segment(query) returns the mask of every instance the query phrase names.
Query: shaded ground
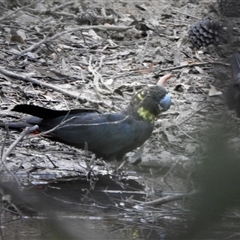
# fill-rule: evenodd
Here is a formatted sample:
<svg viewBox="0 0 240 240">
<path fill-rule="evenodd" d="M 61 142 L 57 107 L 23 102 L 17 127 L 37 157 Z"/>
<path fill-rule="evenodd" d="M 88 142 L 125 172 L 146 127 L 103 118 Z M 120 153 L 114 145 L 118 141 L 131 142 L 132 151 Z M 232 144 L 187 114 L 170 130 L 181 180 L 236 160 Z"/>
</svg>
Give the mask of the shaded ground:
<svg viewBox="0 0 240 240">
<path fill-rule="evenodd" d="M 169 167 L 178 162 L 181 167 L 189 166 L 199 146 L 199 132 L 206 128 L 211 116 L 219 114 L 221 110 L 226 110 L 223 93 L 226 81 L 221 81 L 214 76 L 215 71 L 229 79 L 229 69 L 223 64 L 226 60 L 221 59 L 216 53 L 217 49 L 213 47 L 203 51 L 192 50 L 189 43 L 186 39 L 189 25 L 206 15 L 211 3 L 191 4 L 186 1 L 163 3 L 156 1 L 141 4 L 135 3 L 108 3 L 105 16 L 99 12 L 95 13 L 101 22 L 110 22 L 101 27 L 93 26 L 86 26 L 87 30 L 68 32 L 64 31 L 78 27 L 84 29 L 78 23 L 82 16 L 81 4 L 77 3 L 70 2 L 62 7 L 55 2 L 46 4 L 40 1 L 34 8 L 30 7 L 13 15 L 13 23 L 9 24 L 8 18 L 2 20 L 2 44 L 5 50 L 1 52 L 2 66 L 7 70 L 17 74 L 15 79 L 2 76 L 2 110 L 9 110 L 17 103 L 32 103 L 57 109 L 79 108 L 86 107 L 97 108 L 102 112 L 117 111 L 126 106 L 135 89 L 146 84 L 155 84 L 159 76 L 169 72 L 173 73 L 174 77 L 169 83 L 167 88 L 173 98 L 173 106 L 156 121 L 156 127 L 151 138 L 146 144 L 142 157 L 144 164 L 151 164 L 155 163 Z M 62 145 L 54 144 L 42 139 L 31 139 L 22 143 L 24 148 L 16 152 L 12 163 L 16 167 L 31 168 L 31 161 L 16 161 L 16 159 L 24 159 L 27 153 L 29 159 L 33 159 L 37 164 L 52 167 L 51 163 L 43 158 L 49 156 L 54 164 L 63 165 L 75 163 L 78 161 L 68 161 L 68 157 L 63 155 L 70 154 L 71 159 L 76 157 L 71 153 L 76 151 Z M 148 36 L 146 31 L 140 31 L 134 27 L 128 27 L 133 21 L 133 17 L 139 20 L 146 19 L 143 23 L 154 29 Z M 88 5 L 82 4 L 85 10 L 91 8 L 100 11 L 107 3 L 100 1 Z M 184 64 L 204 63 L 210 63 L 205 65 L 175 68 Z M 215 96 L 210 97 L 209 92 L 212 86 L 216 87 Z M 4 111 L 2 115 L 13 116 L 17 115 Z M 48 83 L 52 86 L 40 87 L 41 83 Z M 25 76 L 25 81 L 19 80 L 18 75 Z M 21 41 L 25 44 L 16 43 L 16 38 Z M 116 26 L 113 32 L 108 28 Z M 44 154 L 39 154 L 39 148 Z M 221 64 L 209 64 L 216 62 Z M 64 94 L 58 92 L 64 90 Z M 54 90 L 50 89 L 53 85 Z"/>
<path fill-rule="evenodd" d="M 58 109 L 83 108 L 96 108 L 103 112 L 118 111 L 126 106 L 135 90 L 146 84 L 155 84 L 160 76 L 170 72 L 175 74 L 166 87 L 173 100 L 172 108 L 160 116 L 156 123 L 155 129 L 151 137 L 146 143 L 141 157 L 143 162 L 138 166 L 126 166 L 126 175 L 136 175 L 147 195 L 146 199 L 150 200 L 160 197 L 156 194 L 162 191 L 167 194 L 186 191 L 189 187 L 188 177 L 201 159 L 201 154 L 205 147 L 205 137 L 211 130 L 217 119 L 228 120 L 232 145 L 239 149 L 239 121 L 234 113 L 227 110 L 224 94 L 231 78 L 228 58 L 233 50 L 223 44 L 199 50 L 193 49 L 187 38 L 187 33 L 189 26 L 200 19 L 208 16 L 220 18 L 216 11 L 211 11 L 218 5 L 213 1 L 201 1 L 197 3 L 188 3 L 191 1 L 146 1 L 136 2 L 102 0 L 92 2 L 68 1 L 54 0 L 56 1 L 38 1 L 32 5 L 27 1 L 20 7 L 18 2 L 2 1 L 0 24 L 1 64 L 0 70 L 1 98 L 1 120 L 6 121 L 18 118 L 20 116 L 10 111 L 16 103 L 27 103 Z M 4 162 L 21 183 L 37 185 L 68 177 L 89 176 L 89 166 L 84 162 L 92 159 L 92 155 L 83 151 L 36 137 L 25 137 Z M 0 130 L 0 137 L 3 144 L 3 152 L 7 150 L 11 143 L 18 137 L 19 133 L 10 133 L 6 136 L 6 130 Z M 94 160 L 99 164 L 92 169 L 95 174 L 100 170 L 111 173 L 116 169 L 117 163 L 107 167 L 101 160 Z M 234 29 L 238 28 L 238 19 L 231 19 L 234 23 Z M 153 30 L 139 29 L 139 23 Z M 221 17 L 223 24 L 227 21 Z M 134 153 L 129 153 L 130 159 Z M 227 113 L 223 118 L 222 112 Z"/>
</svg>

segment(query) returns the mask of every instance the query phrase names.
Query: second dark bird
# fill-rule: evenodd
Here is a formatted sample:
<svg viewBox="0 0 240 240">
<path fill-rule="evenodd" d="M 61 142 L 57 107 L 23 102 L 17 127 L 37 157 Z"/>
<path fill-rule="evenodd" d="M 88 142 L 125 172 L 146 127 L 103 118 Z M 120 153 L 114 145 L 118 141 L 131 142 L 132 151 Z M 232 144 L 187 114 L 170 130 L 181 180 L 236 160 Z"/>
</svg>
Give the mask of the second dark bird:
<svg viewBox="0 0 240 240">
<path fill-rule="evenodd" d="M 227 93 L 227 104 L 230 110 L 231 109 L 235 109 L 238 117 L 240 117 L 240 54 L 236 54 L 233 54 L 231 58 L 232 77 L 233 80 L 231 84 L 229 85 Z"/>
<path fill-rule="evenodd" d="M 11 129 L 21 130 L 28 126 L 39 125 L 39 132 L 49 131 L 57 126 L 59 127 L 43 136 L 52 140 L 82 149 L 86 148 L 96 154 L 96 156 L 110 161 L 115 160 L 122 160 L 123 156 L 127 153 L 142 145 L 150 136 L 154 127 L 154 121 L 161 112 L 168 110 L 171 104 L 171 100 L 163 86 L 171 74 L 168 74 L 161 78 L 157 85 L 145 88 L 137 92 L 132 98 L 126 109 L 118 113 L 100 113 L 96 110 L 86 109 L 78 109 L 58 111 L 32 105 L 21 104 L 16 106 L 11 110 L 14 111 L 29 114 L 33 116 L 17 122 L 4 123 L 0 123 L 0 127 L 8 126 Z"/>
</svg>

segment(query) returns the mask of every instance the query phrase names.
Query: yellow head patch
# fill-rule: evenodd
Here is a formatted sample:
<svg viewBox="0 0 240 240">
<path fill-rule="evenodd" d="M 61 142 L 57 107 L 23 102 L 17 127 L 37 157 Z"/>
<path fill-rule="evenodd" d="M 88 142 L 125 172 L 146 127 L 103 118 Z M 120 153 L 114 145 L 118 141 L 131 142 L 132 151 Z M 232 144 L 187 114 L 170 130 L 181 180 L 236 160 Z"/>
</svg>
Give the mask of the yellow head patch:
<svg viewBox="0 0 240 240">
<path fill-rule="evenodd" d="M 145 93 L 143 90 L 141 93 L 140 91 L 137 95 L 137 97 L 141 102 L 143 100 Z"/>
<path fill-rule="evenodd" d="M 147 121 L 153 122 L 154 120 L 157 116 L 155 116 L 155 115 L 151 113 L 143 107 L 139 107 L 141 108 L 138 108 L 137 113 L 138 111 L 139 116 L 143 118 L 145 120 L 149 120 Z"/>
</svg>

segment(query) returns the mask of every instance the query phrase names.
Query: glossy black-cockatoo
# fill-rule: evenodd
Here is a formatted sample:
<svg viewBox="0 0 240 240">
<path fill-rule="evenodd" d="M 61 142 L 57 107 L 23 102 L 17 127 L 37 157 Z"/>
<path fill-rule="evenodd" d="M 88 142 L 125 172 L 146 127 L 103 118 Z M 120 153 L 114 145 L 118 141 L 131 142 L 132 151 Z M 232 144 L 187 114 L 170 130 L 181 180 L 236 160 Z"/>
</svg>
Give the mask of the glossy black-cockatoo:
<svg viewBox="0 0 240 240">
<path fill-rule="evenodd" d="M 17 122 L 0 123 L 0 127 L 8 126 L 9 129 L 21 130 L 29 126 L 38 125 L 38 132 L 44 132 L 56 128 L 42 136 L 71 146 L 83 149 L 86 148 L 96 154 L 97 157 L 102 157 L 106 160 L 121 160 L 125 154 L 142 145 L 150 136 L 154 127 L 154 121 L 161 112 L 168 110 L 171 104 L 171 99 L 163 86 L 171 76 L 171 73 L 161 78 L 157 85 L 145 87 L 137 92 L 132 98 L 128 106 L 123 111 L 115 113 L 101 113 L 96 110 L 86 109 L 60 110 L 54 110 L 38 106 L 23 104 L 17 105 L 11 110 L 31 115 L 33 116 Z"/>
<path fill-rule="evenodd" d="M 227 103 L 229 109 L 235 109 L 238 117 L 240 117 L 240 54 L 236 54 L 238 53 L 232 55 L 231 59 L 232 77 L 232 81 L 229 86 L 227 92 L 227 97 L 226 95 Z"/>
</svg>

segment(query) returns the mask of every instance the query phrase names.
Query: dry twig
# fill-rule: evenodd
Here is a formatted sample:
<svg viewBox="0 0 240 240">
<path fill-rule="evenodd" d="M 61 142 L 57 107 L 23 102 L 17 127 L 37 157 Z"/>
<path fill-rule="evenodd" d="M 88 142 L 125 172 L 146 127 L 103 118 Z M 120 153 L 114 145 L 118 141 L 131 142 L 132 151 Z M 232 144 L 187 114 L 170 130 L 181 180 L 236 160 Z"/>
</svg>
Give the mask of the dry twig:
<svg viewBox="0 0 240 240">
<path fill-rule="evenodd" d="M 88 68 L 89 72 L 91 72 L 92 73 L 94 77 L 93 82 L 95 87 L 97 91 L 103 93 L 107 94 L 113 92 L 104 82 L 104 81 L 101 75 L 98 71 L 101 67 L 103 62 L 103 56 L 100 60 L 99 66 L 95 68 L 93 67 L 92 62 L 92 57 L 90 56 Z M 109 90 L 110 91 L 103 90 L 105 89 L 100 88 L 99 84 L 99 80 L 103 86 L 104 85 L 105 88 Z"/>
<path fill-rule="evenodd" d="M 200 192 L 197 191 L 191 191 L 193 192 L 181 194 L 173 196 L 168 196 L 164 197 L 151 201 L 142 203 L 141 205 L 148 206 L 152 206 L 159 205 L 167 203 L 178 200 L 181 200 L 185 198 L 189 198 L 193 196 L 194 196 Z"/>
<path fill-rule="evenodd" d="M 28 127 L 23 130 L 19 136 L 10 146 L 7 150 L 8 151 L 3 152 L 1 160 L 2 165 L 0 169 L 1 170 L 3 170 L 4 167 L 8 173 L 14 178 L 20 188 L 21 185 L 17 178 L 13 173 L 13 172 L 9 170 L 5 163 L 7 158 L 11 153 L 16 146 L 25 136 L 34 131 L 38 129 L 38 126 L 36 125 L 32 127 Z"/>
<path fill-rule="evenodd" d="M 36 48 L 43 44 L 54 40 L 66 34 L 78 31 L 88 30 L 92 29 L 95 30 L 114 31 L 125 31 L 131 28 L 132 27 L 121 26 L 99 25 L 96 25 L 92 26 L 83 26 L 66 30 L 58 33 L 49 38 L 45 38 L 42 40 L 34 44 L 28 48 L 22 51 L 18 54 L 9 58 L 8 60 L 11 60 L 19 56 L 21 56 L 27 53 L 32 51 Z"/>
<path fill-rule="evenodd" d="M 30 82 L 39 86 L 45 87 L 61 93 L 65 95 L 66 96 L 70 97 L 74 99 L 83 100 L 83 101 L 86 100 L 93 103 L 101 104 L 103 102 L 97 101 L 95 101 L 91 99 L 82 98 L 80 95 L 80 92 L 79 94 L 75 94 L 63 89 L 58 87 L 51 84 L 46 83 L 33 78 L 28 76 L 24 76 L 20 74 L 9 71 L 2 67 L 0 67 L 0 73 L 8 77 L 12 77 L 13 78 L 22 80 L 26 82 Z"/>
<path fill-rule="evenodd" d="M 190 64 L 186 64 L 179 66 L 173 67 L 162 69 L 160 69 L 159 73 L 166 71 L 170 71 L 178 69 L 181 69 L 186 67 L 201 66 L 213 64 L 214 65 L 221 65 L 226 67 L 230 67 L 230 64 L 228 64 L 220 62 L 216 62 L 212 61 L 213 62 L 198 62 Z"/>
<path fill-rule="evenodd" d="M 0 17 L 0 22 L 10 17 L 18 12 L 28 8 L 31 7 L 31 6 L 41 2 L 42 1 L 44 0 L 38 0 L 34 2 L 29 4 L 29 5 L 24 6 L 9 14 L 1 18 Z"/>
</svg>

